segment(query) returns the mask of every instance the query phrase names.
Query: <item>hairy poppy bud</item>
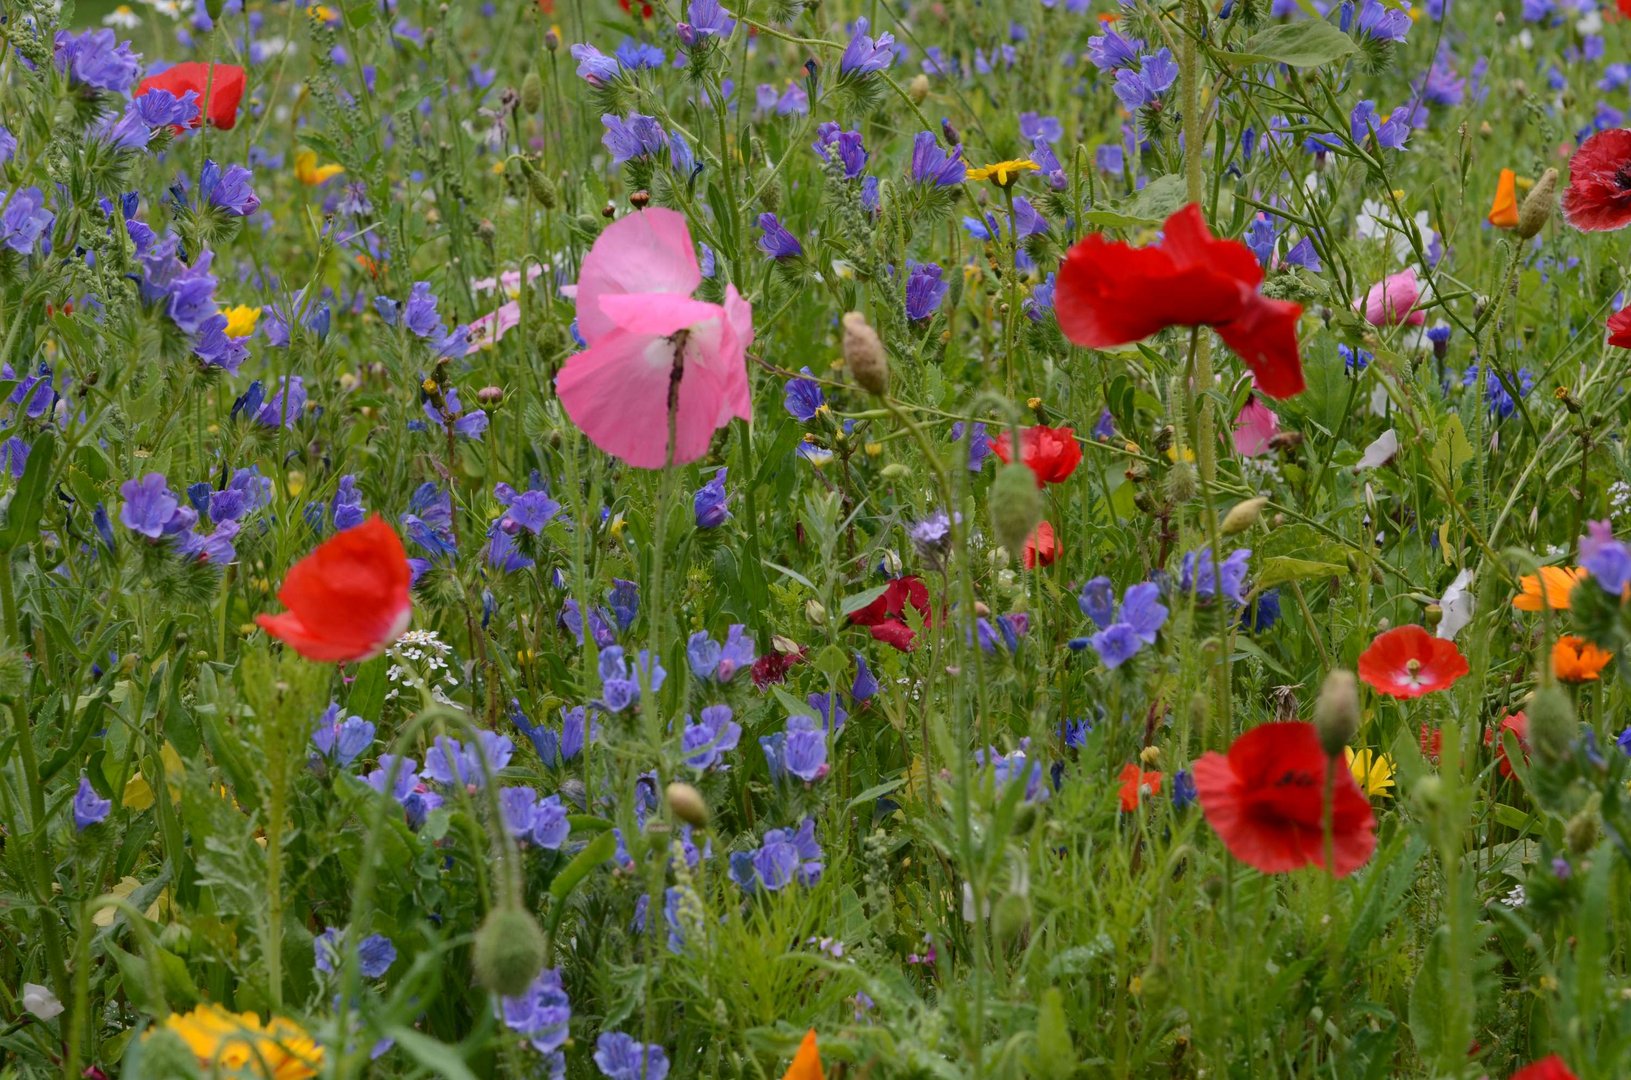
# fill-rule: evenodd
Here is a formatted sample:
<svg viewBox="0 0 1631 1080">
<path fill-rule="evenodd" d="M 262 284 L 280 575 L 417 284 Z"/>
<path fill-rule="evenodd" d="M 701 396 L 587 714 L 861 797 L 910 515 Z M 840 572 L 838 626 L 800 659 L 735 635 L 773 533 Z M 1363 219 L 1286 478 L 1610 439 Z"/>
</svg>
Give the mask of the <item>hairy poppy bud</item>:
<svg viewBox="0 0 1631 1080">
<path fill-rule="evenodd" d="M 504 997 L 514 997 L 524 993 L 543 968 L 545 947 L 544 935 L 535 918 L 521 908 L 505 906 L 491 911 L 478 932 L 473 952 L 473 962 L 477 982 L 487 990 Z"/>
<path fill-rule="evenodd" d="M 702 795 L 694 786 L 681 782 L 669 783 L 664 791 L 670 811 L 681 821 L 696 828 L 705 828 L 709 820 L 709 811 Z"/>
<path fill-rule="evenodd" d="M 843 315 L 843 356 L 857 384 L 874 395 L 881 396 L 886 393 L 888 380 L 888 361 L 881 339 L 862 314 L 853 311 Z"/>
<path fill-rule="evenodd" d="M 1259 496 L 1244 501 L 1235 505 L 1225 516 L 1221 524 L 1222 535 L 1233 535 L 1247 530 L 1257 523 L 1267 502 L 1267 498 Z"/>
<path fill-rule="evenodd" d="M 921 104 L 928 96 L 931 84 L 926 74 L 919 73 L 908 83 L 908 95 L 914 103 Z"/>
<path fill-rule="evenodd" d="M 1360 716 L 1360 708 L 1355 676 L 1345 669 L 1332 669 L 1325 678 L 1314 711 L 1316 729 L 1324 752 L 1331 757 L 1339 757 L 1357 732 Z"/>
<path fill-rule="evenodd" d="M 1556 168 L 1549 168 L 1539 179 L 1521 204 L 1517 229 L 1519 237 L 1526 240 L 1532 238 L 1544 228 L 1552 215 L 1558 172 Z"/>
<path fill-rule="evenodd" d="M 1017 941 L 1028 929 L 1031 917 L 1031 906 L 1027 897 L 1021 893 L 1008 893 L 998 902 L 992 914 L 992 925 L 993 937 L 1000 948 L 1006 948 Z"/>
<path fill-rule="evenodd" d="M 536 71 L 529 71 L 523 81 L 520 92 L 520 103 L 523 110 L 530 114 L 538 114 L 542 109 L 544 96 L 541 78 Z"/>
<path fill-rule="evenodd" d="M 1578 735 L 1579 724 L 1569 695 L 1556 685 L 1542 686 L 1524 710 L 1528 718 L 1528 738 L 1536 756 L 1541 762 L 1552 763 L 1563 761 L 1571 754 L 1574 742 Z"/>
<path fill-rule="evenodd" d="M 1577 856 L 1585 854 L 1595 847 L 1602 834 L 1602 821 L 1599 795 L 1593 794 L 1587 804 L 1567 822 L 1564 832 L 1565 841 L 1570 851 Z"/>
<path fill-rule="evenodd" d="M 1026 541 L 1042 518 L 1043 504 L 1041 492 L 1037 489 L 1034 475 L 1028 466 L 1015 462 L 1003 466 L 996 473 L 989 497 L 990 511 L 995 534 L 999 542 L 1011 553 L 1020 553 Z"/>
</svg>

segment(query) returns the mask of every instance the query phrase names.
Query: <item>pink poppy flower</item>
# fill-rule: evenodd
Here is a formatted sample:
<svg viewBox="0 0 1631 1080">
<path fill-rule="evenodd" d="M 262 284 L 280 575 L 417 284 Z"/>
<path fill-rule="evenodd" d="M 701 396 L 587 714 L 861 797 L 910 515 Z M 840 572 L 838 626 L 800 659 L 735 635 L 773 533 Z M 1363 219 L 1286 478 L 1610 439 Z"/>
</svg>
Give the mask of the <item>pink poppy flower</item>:
<svg viewBox="0 0 1631 1080">
<path fill-rule="evenodd" d="M 655 207 L 626 216 L 603 231 L 585 257 L 576 289 L 577 322 L 588 348 L 570 358 L 556 379 L 556 390 L 568 415 L 600 449 L 640 468 L 663 468 L 668 461 L 670 398 L 675 404 L 675 441 L 672 464 L 687 464 L 705 455 L 715 431 L 735 418 L 752 420 L 751 393 L 744 356 L 753 339 L 751 307 L 732 286 L 727 286 L 723 306 L 691 298 L 703 278 L 683 214 Z"/>
<path fill-rule="evenodd" d="M 519 302 L 511 300 L 487 315 L 478 318 L 468 325 L 466 329 L 469 347 L 471 351 L 482 348 L 490 348 L 512 329 L 519 325 L 521 312 Z"/>
<path fill-rule="evenodd" d="M 1236 418 L 1233 430 L 1233 438 L 1236 451 L 1243 457 L 1257 457 L 1267 452 L 1272 438 L 1279 430 L 1277 415 L 1255 394 L 1251 394 Z"/>
<path fill-rule="evenodd" d="M 1413 267 L 1389 276 L 1371 287 L 1363 301 L 1355 303 L 1355 309 L 1361 311 L 1368 322 L 1377 327 L 1404 324 L 1419 326 L 1425 323 L 1425 312 L 1416 308 L 1423 294 Z"/>
</svg>

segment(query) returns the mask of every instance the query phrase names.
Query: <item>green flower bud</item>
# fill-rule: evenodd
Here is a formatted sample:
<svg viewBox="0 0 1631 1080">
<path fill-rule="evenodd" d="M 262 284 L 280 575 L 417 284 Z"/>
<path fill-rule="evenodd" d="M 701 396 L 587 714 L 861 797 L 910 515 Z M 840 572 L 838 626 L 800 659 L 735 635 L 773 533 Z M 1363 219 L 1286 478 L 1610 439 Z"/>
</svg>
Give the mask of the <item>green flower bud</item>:
<svg viewBox="0 0 1631 1080">
<path fill-rule="evenodd" d="M 1315 724 L 1323 750 L 1329 757 L 1340 757 L 1357 732 L 1360 718 L 1360 707 L 1355 676 L 1345 669 L 1332 669 L 1325 678 L 1314 710 Z"/>
<path fill-rule="evenodd" d="M 1027 897 L 1019 893 L 1008 893 L 999 901 L 992 914 L 992 927 L 994 939 L 1000 948 L 1006 948 L 1020 939 L 1028 930 L 1031 917 L 1031 906 Z"/>
<path fill-rule="evenodd" d="M 523 81 L 520 93 L 520 105 L 528 114 L 538 114 L 543 108 L 543 85 L 540 77 L 536 71 L 529 71 Z"/>
<path fill-rule="evenodd" d="M 998 541 L 1013 555 L 1021 552 L 1026 541 L 1042 518 L 1044 506 L 1041 493 L 1037 488 L 1034 475 L 1028 466 L 1016 462 L 1005 465 L 998 469 L 989 495 L 989 504 L 994 532 Z"/>
<path fill-rule="evenodd" d="M 524 993 L 544 966 L 545 940 L 540 926 L 531 914 L 517 907 L 505 906 L 492 910 L 477 934 L 473 956 L 475 975 L 479 985 L 500 996 L 513 997 Z"/>
<path fill-rule="evenodd" d="M 709 820 L 709 811 L 703 796 L 694 786 L 681 782 L 673 782 L 666 786 L 665 795 L 669 808 L 676 818 L 696 828 L 705 828 Z"/>
<path fill-rule="evenodd" d="M 1539 688 L 1525 709 L 1528 719 L 1528 739 L 1538 761 L 1549 764 L 1564 761 L 1571 755 L 1574 743 L 1579 733 L 1579 724 L 1568 693 L 1554 684 Z"/>
</svg>

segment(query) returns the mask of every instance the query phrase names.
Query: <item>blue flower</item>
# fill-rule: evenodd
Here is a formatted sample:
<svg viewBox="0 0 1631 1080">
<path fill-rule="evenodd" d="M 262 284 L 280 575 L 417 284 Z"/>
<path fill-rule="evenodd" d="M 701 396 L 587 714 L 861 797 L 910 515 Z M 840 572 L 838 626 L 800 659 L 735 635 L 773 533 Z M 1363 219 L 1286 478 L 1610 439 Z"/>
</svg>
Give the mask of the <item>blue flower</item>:
<svg viewBox="0 0 1631 1080">
<path fill-rule="evenodd" d="M 697 528 L 712 529 L 723 525 L 731 516 L 726 506 L 728 496 L 725 490 L 727 467 L 720 467 L 709 481 L 695 493 L 693 498 L 695 523 Z"/>
<path fill-rule="evenodd" d="M 868 34 L 869 22 L 864 18 L 858 18 L 855 22 L 853 32 L 839 61 L 840 77 L 864 75 L 884 71 L 894 63 L 894 37 L 888 33 L 881 34 L 875 39 Z"/>
<path fill-rule="evenodd" d="M 617 47 L 615 51 L 618 62 L 625 68 L 632 70 L 661 68 L 667 59 L 665 51 L 656 45 L 637 41 L 626 37 Z"/>
<path fill-rule="evenodd" d="M 128 41 L 118 42 L 112 29 L 98 29 L 76 35 L 66 31 L 59 31 L 54 38 L 54 57 L 56 66 L 74 85 L 122 93 L 130 89 L 141 71 L 141 56 L 132 52 Z"/>
<path fill-rule="evenodd" d="M 955 442 L 967 440 L 968 446 L 967 469 L 971 472 L 980 472 L 985 462 L 991 453 L 991 442 L 987 434 L 986 425 L 982 422 L 974 422 L 971 427 L 958 420 L 950 430 L 950 439 Z"/>
<path fill-rule="evenodd" d="M 682 734 L 682 749 L 690 766 L 704 771 L 721 763 L 725 753 L 738 747 L 742 727 L 733 721 L 733 712 L 728 705 L 721 704 L 703 708 L 700 713 L 700 722 L 692 723 L 689 718 Z"/>
<path fill-rule="evenodd" d="M 525 1038 L 533 1048 L 543 1054 L 558 1056 L 568 1037 L 571 1014 L 570 1002 L 564 990 L 559 968 L 544 970 L 524 993 L 515 997 L 503 997 L 497 1004 L 497 1010 L 505 1025 Z M 564 1059 L 554 1073 L 556 1077 L 564 1075 Z"/>
<path fill-rule="evenodd" d="M 1175 809 L 1182 811 L 1193 803 L 1198 797 L 1198 793 L 1196 783 L 1190 771 L 1180 769 L 1173 774 L 1171 796 Z"/>
<path fill-rule="evenodd" d="M 127 481 L 120 488 L 121 497 L 120 522 L 132 531 L 154 540 L 173 533 L 190 524 L 176 525 L 180 503 L 162 473 L 151 472 L 141 478 Z"/>
<path fill-rule="evenodd" d="M 82 776 L 77 790 L 72 800 L 71 810 L 76 831 L 81 831 L 106 819 L 110 812 L 112 804 L 110 800 L 99 796 L 86 777 Z"/>
<path fill-rule="evenodd" d="M 320 717 L 310 738 L 319 755 L 342 767 L 348 766 L 373 743 L 377 726 L 359 716 L 341 717 L 341 706 L 334 701 Z"/>
<path fill-rule="evenodd" d="M 252 175 L 248 169 L 239 164 L 230 164 L 224 171 L 212 160 L 207 159 L 200 174 L 199 193 L 201 201 L 208 205 L 216 207 L 233 216 L 247 217 L 259 209 L 260 201 L 251 186 Z M 151 94 L 140 100 L 146 100 Z"/>
<path fill-rule="evenodd" d="M 766 212 L 757 217 L 757 225 L 763 233 L 756 244 L 760 250 L 772 258 L 781 259 L 796 257 L 802 255 L 804 250 L 799 240 L 785 228 L 774 213 Z"/>
<path fill-rule="evenodd" d="M 868 157 L 859 131 L 842 132 L 839 124 L 828 120 L 817 127 L 817 139 L 811 146 L 824 160 L 838 160 L 842 165 L 845 179 L 854 179 L 860 176 Z"/>
<path fill-rule="evenodd" d="M 1580 563 L 1605 591 L 1616 597 L 1620 596 L 1631 582 L 1631 549 L 1614 538 L 1610 521 L 1604 520 L 1587 522 L 1588 535 L 1579 539 Z"/>
<path fill-rule="evenodd" d="M 379 934 L 373 934 L 363 939 L 357 950 L 359 972 L 366 978 L 378 978 L 384 975 L 395 962 L 398 953 L 389 937 Z M 344 962 L 341 952 L 345 936 L 339 931 L 330 927 L 314 939 L 314 965 L 317 971 L 324 974 L 334 974 L 340 970 Z"/>
<path fill-rule="evenodd" d="M 1355 143 L 1364 143 L 1368 136 L 1374 136 L 1378 146 L 1384 149 L 1400 150 L 1404 148 L 1411 131 L 1409 120 L 1411 109 L 1407 106 L 1399 106 L 1385 119 L 1380 116 L 1374 101 L 1362 100 L 1353 109 L 1350 120 L 1350 133 Z"/>
<path fill-rule="evenodd" d="M 611 1080 L 665 1080 L 669 1069 L 669 1062 L 661 1046 L 643 1044 L 623 1031 L 602 1032 L 597 1040 L 593 1058 L 602 1075 Z"/>
<path fill-rule="evenodd" d="M 1412 25 L 1408 10 L 1386 6 L 1378 0 L 1365 0 L 1359 11 L 1355 31 L 1360 36 L 1379 41 L 1404 42 Z M 1343 6 L 1345 23 L 1351 16 L 1354 7 L 1351 0 Z M 1532 0 L 1525 0 L 1526 11 Z"/>
<path fill-rule="evenodd" d="M 1221 589 L 1214 568 L 1211 548 L 1205 548 L 1187 553 L 1182 560 L 1179 588 L 1186 592 L 1193 592 L 1201 601 L 1210 601 L 1221 591 L 1222 595 L 1237 605 L 1244 604 L 1243 588 L 1247 570 L 1247 562 L 1251 553 L 1250 549 L 1237 549 L 1229 554 L 1223 562 Z"/>
<path fill-rule="evenodd" d="M 917 183 L 946 187 L 960 185 L 966 180 L 967 167 L 962 158 L 962 146 L 954 146 L 950 153 L 941 149 L 934 135 L 927 131 L 919 131 L 914 139 L 910 168 L 911 179 Z"/>
<path fill-rule="evenodd" d="M 489 775 L 495 776 L 507 766 L 513 754 L 514 744 L 509 738 L 490 731 L 479 731 L 474 742 L 467 745 L 449 736 L 437 736 L 426 753 L 424 766 L 420 773 L 422 778 L 444 784 L 479 787 L 484 786 Z"/>
<path fill-rule="evenodd" d="M 653 157 L 668 145 L 667 136 L 656 119 L 642 114 L 631 113 L 626 121 L 612 114 L 603 114 L 601 120 L 606 130 L 601 141 L 612 154 L 612 164 L 617 165 L 636 158 Z"/>
<path fill-rule="evenodd" d="M 716 641 L 705 631 L 697 631 L 690 636 L 687 645 L 687 662 L 696 678 L 706 680 L 712 679 L 722 684 L 729 683 L 739 672 L 751 668 L 757 658 L 754 640 L 745 633 L 745 624 L 731 624 L 723 644 Z"/>
<path fill-rule="evenodd" d="M 1134 67 L 1145 47 L 1144 41 L 1122 35 L 1106 25 L 1102 33 L 1090 38 L 1087 43 L 1087 58 L 1097 69 L 1109 71 Z"/>
<path fill-rule="evenodd" d="M 569 53 L 578 63 L 576 74 L 584 79 L 592 85 L 599 85 L 614 79 L 618 76 L 619 68 L 618 61 L 603 54 L 591 44 L 581 43 L 570 46 Z"/>
<path fill-rule="evenodd" d="M 1126 108 L 1132 111 L 1157 103 L 1165 92 L 1172 87 L 1178 76 L 1178 66 L 1172 57 L 1170 49 L 1164 47 L 1154 53 L 1141 57 L 1139 69 L 1135 71 L 1130 67 L 1123 67 L 1116 71 L 1113 90 Z"/>
<path fill-rule="evenodd" d="M 942 280 L 943 270 L 939 265 L 931 263 L 909 263 L 909 272 L 906 284 L 906 311 L 908 318 L 915 321 L 929 318 L 942 302 L 949 288 L 949 282 Z"/>
<path fill-rule="evenodd" d="M 11 192 L 8 203 L 6 190 L 0 189 L 0 205 L 4 205 L 4 210 L 0 210 L 0 244 L 20 254 L 29 255 L 49 231 L 55 222 L 55 213 L 45 207 L 45 197 L 37 187 L 27 187 Z"/>
<path fill-rule="evenodd" d="M 784 406 L 790 415 L 801 422 L 810 422 L 825 406 L 824 394 L 820 385 L 813 379 L 813 371 L 806 365 L 800 372 L 806 377 L 789 379 L 784 386 Z"/>
<path fill-rule="evenodd" d="M 599 672 L 602 684 L 601 701 L 609 712 L 618 713 L 638 702 L 641 696 L 640 675 L 644 672 L 649 678 L 651 691 L 655 692 L 660 689 L 666 677 L 666 672 L 659 662 L 654 662 L 648 650 L 640 650 L 636 667 L 631 669 L 622 646 L 610 645 L 602 650 L 599 657 Z"/>
</svg>

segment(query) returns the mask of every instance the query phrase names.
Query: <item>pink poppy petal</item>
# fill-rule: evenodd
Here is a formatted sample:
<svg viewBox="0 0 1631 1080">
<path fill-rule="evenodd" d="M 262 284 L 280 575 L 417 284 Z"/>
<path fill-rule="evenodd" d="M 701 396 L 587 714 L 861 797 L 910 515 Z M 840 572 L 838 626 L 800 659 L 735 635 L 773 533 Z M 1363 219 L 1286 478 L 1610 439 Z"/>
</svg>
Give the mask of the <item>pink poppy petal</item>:
<svg viewBox="0 0 1631 1080">
<path fill-rule="evenodd" d="M 667 336 L 706 321 L 718 319 L 725 314 L 721 306 L 670 293 L 631 293 L 600 296 L 600 309 L 616 327 L 632 333 Z"/>
<path fill-rule="evenodd" d="M 1268 450 L 1271 439 L 1279 429 L 1277 416 L 1256 395 L 1252 395 L 1236 418 L 1233 433 L 1234 445 L 1237 452 L 1246 457 L 1260 456 Z"/>
<path fill-rule="evenodd" d="M 627 215 L 604 230 L 585 256 L 577 285 L 577 313 L 580 332 L 590 344 L 615 327 L 601 305 L 603 296 L 632 293 L 665 293 L 689 296 L 701 283 L 701 273 L 684 216 L 670 209 L 654 208 Z"/>
<path fill-rule="evenodd" d="M 673 344 L 667 337 L 629 333 L 615 328 L 586 350 L 571 357 L 556 379 L 556 390 L 569 416 L 601 450 L 640 468 L 663 468 L 667 457 L 669 389 L 673 367 Z M 692 354 L 689 349 L 679 391 L 674 464 L 686 464 L 703 456 L 718 425 L 725 393 L 718 379 L 706 365 L 689 362 Z"/>
</svg>

